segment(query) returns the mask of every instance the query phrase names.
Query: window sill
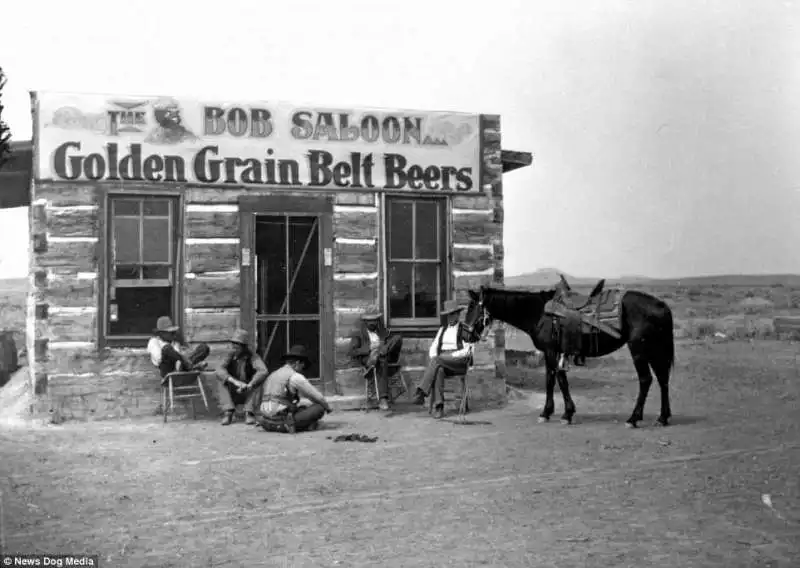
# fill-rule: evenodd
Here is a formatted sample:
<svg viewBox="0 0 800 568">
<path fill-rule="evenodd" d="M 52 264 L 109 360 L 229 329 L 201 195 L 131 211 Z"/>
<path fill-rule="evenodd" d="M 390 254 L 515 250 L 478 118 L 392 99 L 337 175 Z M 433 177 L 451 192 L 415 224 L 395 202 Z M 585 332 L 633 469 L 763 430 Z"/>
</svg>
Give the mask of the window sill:
<svg viewBox="0 0 800 568">
<path fill-rule="evenodd" d="M 146 348 L 149 340 L 149 336 L 145 337 L 137 336 L 135 337 L 106 337 L 101 343 L 104 349 L 133 348 Z"/>
<path fill-rule="evenodd" d="M 389 326 L 391 332 L 400 334 L 405 337 L 424 338 L 434 338 L 439 328 L 439 325 L 432 325 L 428 324 L 424 325 L 403 324 L 403 325 L 390 323 Z"/>
</svg>

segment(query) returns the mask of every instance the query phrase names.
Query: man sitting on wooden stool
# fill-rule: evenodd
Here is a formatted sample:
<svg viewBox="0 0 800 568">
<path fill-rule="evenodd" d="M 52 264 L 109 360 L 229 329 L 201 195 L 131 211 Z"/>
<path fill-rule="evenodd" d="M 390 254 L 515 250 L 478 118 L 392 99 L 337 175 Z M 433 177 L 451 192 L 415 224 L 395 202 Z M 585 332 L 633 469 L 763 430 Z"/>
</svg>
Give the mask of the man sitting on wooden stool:
<svg viewBox="0 0 800 568">
<path fill-rule="evenodd" d="M 462 375 L 466 373 L 472 359 L 473 344 L 465 341 L 467 333 L 459 319 L 464 306 L 459 306 L 455 300 L 447 300 L 441 313 L 448 318 L 445 326 L 440 327 L 429 349 L 429 362 L 424 372 L 421 383 L 417 389 L 415 403 L 424 404 L 425 398 L 433 388 L 435 411 L 434 418 L 442 418 L 444 413 L 444 377 Z"/>
<path fill-rule="evenodd" d="M 392 334 L 384 326 L 381 313 L 376 310 L 370 310 L 362 315 L 360 325 L 353 333 L 351 337 L 350 356 L 366 370 L 373 368 L 376 374 L 378 391 L 376 395 L 379 399 L 379 409 L 389 411 L 389 364 L 398 361 L 402 347 L 402 337 L 396 334 Z M 371 379 L 372 371 L 367 376 L 367 380 Z"/>
<path fill-rule="evenodd" d="M 300 431 L 316 429 L 321 418 L 332 410 L 326 399 L 301 373 L 311 365 L 304 346 L 296 345 L 282 356 L 283 366 L 270 374 L 266 379 L 264 390 L 265 400 L 262 404 L 258 422 L 266 431 L 294 433 Z M 301 395 L 313 402 L 310 406 L 297 406 Z M 255 382 L 247 388 L 256 388 L 260 385 Z"/>
<path fill-rule="evenodd" d="M 240 329 L 233 334 L 231 340 L 232 348 L 216 373 L 219 380 L 218 394 L 224 415 L 222 422 L 223 426 L 231 424 L 235 410 L 236 404 L 243 404 L 246 415 L 245 423 L 249 425 L 256 424 L 255 415 L 261 404 L 263 391 L 261 385 L 268 374 L 268 370 L 262 359 L 250 349 L 249 336 L 247 331 Z"/>
<path fill-rule="evenodd" d="M 167 374 L 178 371 L 190 371 L 203 369 L 207 365 L 204 361 L 210 353 L 208 345 L 201 343 L 190 349 L 181 335 L 179 326 L 174 325 L 169 316 L 163 316 L 158 318 L 153 334 L 147 345 L 147 350 L 152 362 L 159 370 L 160 376 L 164 378 Z"/>
</svg>

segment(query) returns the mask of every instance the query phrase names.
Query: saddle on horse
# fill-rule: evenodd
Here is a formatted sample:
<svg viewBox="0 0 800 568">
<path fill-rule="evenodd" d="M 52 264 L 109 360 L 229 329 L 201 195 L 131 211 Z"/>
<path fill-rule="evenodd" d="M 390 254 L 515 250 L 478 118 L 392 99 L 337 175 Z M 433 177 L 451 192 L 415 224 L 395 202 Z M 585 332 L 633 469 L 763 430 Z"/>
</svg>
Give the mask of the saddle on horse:
<svg viewBox="0 0 800 568">
<path fill-rule="evenodd" d="M 554 327 L 560 335 L 561 350 L 564 355 L 581 355 L 583 351 L 583 335 L 602 332 L 617 338 L 621 338 L 619 319 L 619 302 L 623 292 L 621 288 L 605 290 L 605 279 L 600 280 L 588 295 L 573 291 L 562 274 L 560 285 L 556 287 L 556 294 L 545 306 L 545 314 L 554 317 Z"/>
</svg>

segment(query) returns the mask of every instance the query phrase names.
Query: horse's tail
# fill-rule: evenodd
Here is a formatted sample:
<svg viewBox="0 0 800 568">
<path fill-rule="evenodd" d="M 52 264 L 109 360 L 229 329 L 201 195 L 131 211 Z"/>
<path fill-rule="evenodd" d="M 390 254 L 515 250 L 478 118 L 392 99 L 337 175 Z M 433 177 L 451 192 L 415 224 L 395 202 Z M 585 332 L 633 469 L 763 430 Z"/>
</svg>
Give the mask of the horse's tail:
<svg viewBox="0 0 800 568">
<path fill-rule="evenodd" d="M 665 306 L 665 313 L 663 335 L 663 343 L 664 355 L 670 371 L 674 371 L 675 361 L 675 345 L 674 328 L 673 313 L 669 306 Z"/>
</svg>

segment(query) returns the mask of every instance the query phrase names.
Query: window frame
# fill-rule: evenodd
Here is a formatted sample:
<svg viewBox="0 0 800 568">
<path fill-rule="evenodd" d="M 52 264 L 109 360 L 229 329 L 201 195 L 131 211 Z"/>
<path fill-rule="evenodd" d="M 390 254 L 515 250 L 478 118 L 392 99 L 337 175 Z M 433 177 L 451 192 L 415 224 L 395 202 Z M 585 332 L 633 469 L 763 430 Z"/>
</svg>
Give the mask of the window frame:
<svg viewBox="0 0 800 568">
<path fill-rule="evenodd" d="M 122 200 L 145 200 L 150 199 L 169 200 L 172 208 L 169 219 L 171 236 L 173 241 L 170 253 L 171 262 L 167 266 L 171 267 L 174 274 L 172 308 L 170 316 L 175 324 L 183 328 L 184 319 L 183 306 L 183 292 L 185 276 L 183 259 L 184 253 L 184 200 L 181 192 L 173 191 L 158 191 L 125 188 L 122 192 L 111 190 L 103 192 L 100 234 L 103 239 L 98 270 L 98 347 L 145 347 L 152 334 L 120 336 L 109 334 L 111 296 L 110 292 L 111 284 L 116 281 L 114 277 L 114 202 Z M 117 287 L 148 287 L 148 280 L 134 281 L 120 279 L 123 285 Z M 158 284 L 149 284 L 153 286 L 163 283 L 163 279 L 152 279 Z"/>
<path fill-rule="evenodd" d="M 381 255 L 382 302 L 385 322 L 387 326 L 411 336 L 424 337 L 433 337 L 441 324 L 441 311 L 443 302 L 448 298 L 451 285 L 451 276 L 452 259 L 450 205 L 451 201 L 449 196 L 408 193 L 388 193 L 382 193 L 380 202 L 381 208 L 382 246 L 380 247 Z M 438 261 L 424 261 L 417 264 L 436 264 L 440 268 L 436 305 L 437 315 L 429 318 L 390 318 L 390 297 L 389 282 L 390 268 L 393 263 L 390 254 L 390 204 L 404 201 L 416 203 L 433 201 L 439 205 L 439 226 Z M 416 251 L 412 244 L 412 259 L 401 259 L 402 263 L 416 264 Z"/>
</svg>

